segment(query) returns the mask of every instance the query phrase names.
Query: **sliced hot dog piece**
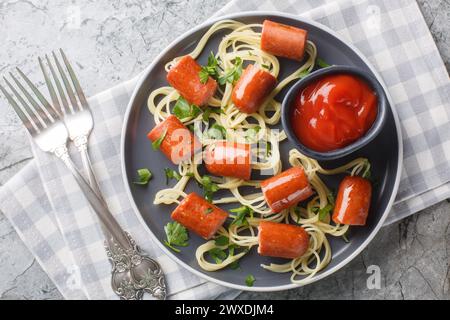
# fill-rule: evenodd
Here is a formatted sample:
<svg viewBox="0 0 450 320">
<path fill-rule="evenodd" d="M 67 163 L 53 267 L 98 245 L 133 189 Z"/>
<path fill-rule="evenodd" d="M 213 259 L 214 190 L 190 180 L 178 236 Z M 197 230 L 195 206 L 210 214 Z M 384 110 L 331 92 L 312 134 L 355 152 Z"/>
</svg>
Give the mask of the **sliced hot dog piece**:
<svg viewBox="0 0 450 320">
<path fill-rule="evenodd" d="M 275 176 L 261 182 L 261 188 L 267 203 L 274 213 L 280 212 L 281 210 L 286 209 L 310 197 L 314 193 L 310 185 L 307 177 L 304 171 L 301 167 L 293 167 Z"/>
<path fill-rule="evenodd" d="M 148 133 L 147 137 L 153 142 L 164 136 L 159 148 L 175 165 L 189 158 L 197 151 L 201 149 L 201 145 L 197 138 L 193 134 L 178 118 L 171 114 L 167 119 L 157 125 Z"/>
<path fill-rule="evenodd" d="M 234 142 L 220 141 L 209 146 L 205 152 L 205 166 L 208 172 L 214 175 L 240 178 L 244 180 L 249 180 L 251 173 L 251 148 L 250 144 L 246 144 Z"/>
<path fill-rule="evenodd" d="M 232 101 L 242 112 L 250 114 L 256 112 L 264 101 L 265 99 L 275 87 L 276 83 L 276 78 L 268 72 L 253 65 L 248 65 L 242 74 L 232 91 Z"/>
<path fill-rule="evenodd" d="M 309 244 L 309 234 L 302 227 L 294 225 L 279 223 L 268 221 L 261 221 L 258 228 L 259 232 L 258 233 L 259 242 L 258 253 L 263 256 L 278 257 L 283 258 L 294 259 L 302 256 L 307 251 Z"/>
<path fill-rule="evenodd" d="M 274 22 L 266 19 L 263 24 L 261 39 L 261 49 L 273 55 L 287 58 L 300 61 L 303 58 L 307 42 L 307 31 L 302 29 L 287 25 Z"/>
<path fill-rule="evenodd" d="M 212 238 L 228 217 L 228 213 L 207 201 L 196 193 L 190 193 L 178 206 L 172 213 L 171 218 L 195 233 L 208 240 L 208 239 Z"/>
<path fill-rule="evenodd" d="M 350 225 L 365 225 L 371 201 L 372 187 L 370 182 L 366 179 L 356 176 L 346 176 L 340 184 L 337 196 L 332 218 L 335 223 Z"/>
<path fill-rule="evenodd" d="M 217 82 L 212 78 L 210 76 L 205 84 L 200 81 L 199 73 L 202 67 L 190 56 L 188 55 L 183 57 L 173 66 L 172 66 L 167 75 L 167 80 L 171 86 L 177 90 L 189 103 L 199 106 L 205 105 L 214 94 L 217 87 Z"/>
</svg>

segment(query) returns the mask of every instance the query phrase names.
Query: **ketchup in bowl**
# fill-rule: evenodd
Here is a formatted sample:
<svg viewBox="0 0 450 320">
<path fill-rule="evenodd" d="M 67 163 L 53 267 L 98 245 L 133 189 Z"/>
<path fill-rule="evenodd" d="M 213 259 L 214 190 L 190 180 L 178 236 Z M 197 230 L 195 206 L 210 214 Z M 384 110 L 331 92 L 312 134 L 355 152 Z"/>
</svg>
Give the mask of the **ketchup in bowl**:
<svg viewBox="0 0 450 320">
<path fill-rule="evenodd" d="M 292 126 L 295 134 L 302 144 L 315 151 L 324 152 L 335 150 L 347 146 L 361 137 L 370 129 L 377 116 L 377 97 L 373 89 L 363 80 L 357 76 L 349 74 L 331 74 L 318 79 L 300 91 L 294 101 L 294 108 L 292 120 Z"/>
</svg>

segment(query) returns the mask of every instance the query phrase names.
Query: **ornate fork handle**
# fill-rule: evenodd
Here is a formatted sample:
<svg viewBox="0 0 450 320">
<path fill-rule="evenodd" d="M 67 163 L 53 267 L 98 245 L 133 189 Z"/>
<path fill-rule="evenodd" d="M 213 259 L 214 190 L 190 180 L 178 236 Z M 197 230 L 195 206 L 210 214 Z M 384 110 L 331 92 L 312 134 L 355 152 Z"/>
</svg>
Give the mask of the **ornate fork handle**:
<svg viewBox="0 0 450 320">
<path fill-rule="evenodd" d="M 108 256 L 113 265 L 112 272 L 112 286 L 114 291 L 122 299 L 141 299 L 144 292 L 148 292 L 158 299 L 165 299 L 166 295 L 166 287 L 163 273 L 158 263 L 152 259 L 141 253 L 139 248 L 129 234 L 122 229 L 107 207 L 103 199 L 98 196 L 76 168 L 69 155 L 65 145 L 55 149 L 53 153 L 62 160 L 72 174 L 94 210 L 99 218 L 107 237 L 105 245 Z"/>
</svg>

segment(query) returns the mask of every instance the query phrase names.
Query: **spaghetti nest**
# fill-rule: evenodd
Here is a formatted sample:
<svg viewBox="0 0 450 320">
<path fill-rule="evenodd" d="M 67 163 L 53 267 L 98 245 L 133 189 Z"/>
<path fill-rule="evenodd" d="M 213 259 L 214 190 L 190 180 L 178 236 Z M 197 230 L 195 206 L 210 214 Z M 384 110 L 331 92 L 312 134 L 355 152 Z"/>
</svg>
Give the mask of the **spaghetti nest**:
<svg viewBox="0 0 450 320">
<path fill-rule="evenodd" d="M 217 189 L 229 190 L 230 196 L 212 199 L 213 204 L 237 203 L 244 207 L 229 215 L 233 221 L 227 228 L 221 227 L 218 232 L 218 236 L 223 241 L 211 240 L 197 248 L 196 257 L 201 268 L 207 271 L 215 271 L 235 264 L 254 246 L 258 244 L 257 228 L 260 220 L 267 220 L 301 225 L 310 236 L 309 248 L 305 254 L 284 264 L 261 265 L 265 269 L 275 272 L 292 272 L 291 281 L 300 284 L 312 277 L 329 263 L 332 257 L 330 245 L 326 236 L 344 236 L 348 229 L 348 225 L 336 225 L 331 222 L 329 210 L 334 204 L 330 191 L 319 175 L 331 175 L 347 172 L 358 174 L 370 167 L 366 158 L 359 158 L 339 168 L 328 170 L 321 167 L 318 162 L 305 156 L 293 148 L 289 153 L 289 164 L 303 167 L 316 194 L 304 207 L 297 206 L 274 214 L 268 206 L 261 191 L 245 195 L 241 193 L 243 188 L 248 187 L 259 190 L 261 180 L 244 180 L 226 177 L 209 177 Z M 223 139 L 252 144 L 252 169 L 267 173 L 278 174 L 282 169 L 279 145 L 286 137 L 284 132 L 272 127 L 280 122 L 281 104 L 274 97 L 286 86 L 293 81 L 305 76 L 314 69 L 318 51 L 312 41 L 307 42 L 305 58 L 301 66 L 285 78 L 281 80 L 262 105 L 257 113 L 250 114 L 242 113 L 231 101 L 231 93 L 234 85 L 233 72 L 239 75 L 243 64 L 251 63 L 271 73 L 277 79 L 280 72 L 280 63 L 276 57 L 260 50 L 261 32 L 262 24 L 245 24 L 231 20 L 224 20 L 214 24 L 202 37 L 193 51 L 188 54 L 195 59 L 201 54 L 210 38 L 219 30 L 229 30 L 220 42 L 216 54 L 211 53 L 211 59 L 215 61 L 215 70 L 220 84 L 215 96 L 210 99 L 208 107 L 204 110 L 180 119 L 186 126 L 193 129 L 204 147 L 217 141 L 217 136 L 208 134 L 210 129 L 219 128 Z M 186 195 L 184 189 L 190 180 L 195 179 L 200 185 L 205 182 L 198 169 L 202 161 L 202 154 L 198 153 L 193 158 L 178 165 L 179 179 L 175 186 L 161 190 L 155 195 L 154 204 L 178 204 Z M 148 107 L 157 125 L 172 114 L 174 106 L 181 97 L 174 88 L 168 86 L 156 89 L 148 96 Z M 181 57 L 177 57 L 166 64 L 166 71 L 170 69 Z M 212 252 L 219 252 L 219 258 L 215 253 L 215 259 L 208 259 Z M 208 130 L 200 130 L 203 123 Z"/>
</svg>

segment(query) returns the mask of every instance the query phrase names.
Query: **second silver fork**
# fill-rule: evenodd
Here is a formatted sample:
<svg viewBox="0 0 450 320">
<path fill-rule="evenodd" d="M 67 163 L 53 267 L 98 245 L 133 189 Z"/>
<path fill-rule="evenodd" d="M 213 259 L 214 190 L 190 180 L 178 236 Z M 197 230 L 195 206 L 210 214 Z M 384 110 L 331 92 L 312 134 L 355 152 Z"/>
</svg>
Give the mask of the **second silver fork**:
<svg viewBox="0 0 450 320">
<path fill-rule="evenodd" d="M 55 83 L 61 102 L 60 104 L 54 88 L 41 58 L 38 58 L 39 62 L 52 102 L 53 107 L 60 113 L 68 130 L 69 136 L 80 153 L 83 162 L 83 166 L 87 174 L 89 182 L 91 186 L 100 198 L 102 198 L 101 193 L 92 166 L 87 149 L 88 139 L 94 124 L 87 100 L 75 74 L 67 58 L 62 49 L 60 49 L 60 52 L 78 97 L 78 101 L 63 69 L 55 53 L 52 53 L 55 63 L 70 101 L 69 103 L 53 66 L 47 55 L 45 57 L 53 79 Z"/>
</svg>

